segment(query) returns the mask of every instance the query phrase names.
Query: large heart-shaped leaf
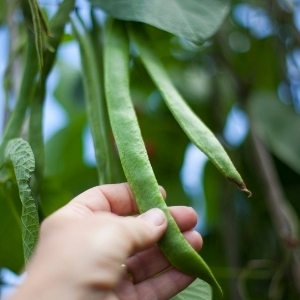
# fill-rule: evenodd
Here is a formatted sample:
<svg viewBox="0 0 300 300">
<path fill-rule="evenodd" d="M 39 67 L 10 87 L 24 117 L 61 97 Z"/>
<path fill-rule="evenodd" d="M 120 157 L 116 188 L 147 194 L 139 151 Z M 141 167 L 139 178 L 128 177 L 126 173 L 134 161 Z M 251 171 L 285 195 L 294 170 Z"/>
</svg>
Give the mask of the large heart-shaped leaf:
<svg viewBox="0 0 300 300">
<path fill-rule="evenodd" d="M 155 0 L 150 1 L 148 0 L 89 0 L 92 4 L 101 8 L 114 17 L 123 20 L 143 22 L 169 32 L 178 36 L 186 38 L 196 43 L 202 42 L 215 33 L 219 26 L 221 25 L 229 10 L 229 0 L 179 0 L 167 0 L 163 1 Z"/>
</svg>

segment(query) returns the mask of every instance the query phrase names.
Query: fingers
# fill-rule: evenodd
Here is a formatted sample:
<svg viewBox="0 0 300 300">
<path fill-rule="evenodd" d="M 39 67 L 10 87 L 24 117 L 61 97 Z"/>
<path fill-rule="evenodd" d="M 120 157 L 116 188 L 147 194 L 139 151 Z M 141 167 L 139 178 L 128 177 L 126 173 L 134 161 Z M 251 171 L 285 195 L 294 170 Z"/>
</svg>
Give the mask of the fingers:
<svg viewBox="0 0 300 300">
<path fill-rule="evenodd" d="M 159 209 L 155 208 L 136 218 L 134 217 L 129 217 L 125 218 L 101 212 L 102 225 L 105 218 L 106 218 L 104 226 L 98 236 L 98 250 L 94 249 L 96 253 L 102 253 L 96 264 L 98 266 L 96 276 L 93 277 L 93 286 L 100 288 L 114 288 L 122 275 L 123 271 L 121 267 L 128 257 L 138 252 L 151 247 L 161 238 L 167 227 L 167 220 L 165 214 Z M 108 221 L 114 217 L 114 222 L 110 222 Z M 94 238 L 94 243 L 97 239 L 97 233 Z"/>
<path fill-rule="evenodd" d="M 43 233 L 47 232 L 46 229 L 59 227 L 67 221 L 76 220 L 88 217 L 89 218 L 94 214 L 100 212 L 111 212 L 117 215 L 128 215 L 137 212 L 137 207 L 132 193 L 127 183 L 123 183 L 119 184 L 109 184 L 95 187 L 88 190 L 79 195 L 68 204 L 60 209 L 45 220 L 42 225 Z M 197 216 L 194 210 L 191 208 L 183 206 L 171 207 L 170 211 L 178 225 L 181 231 L 186 231 L 192 229 L 196 224 L 197 220 Z M 165 190 L 161 187 L 162 196 L 166 196 Z"/>
<path fill-rule="evenodd" d="M 119 184 L 109 184 L 95 187 L 88 190 L 79 195 L 58 211 L 58 217 L 62 217 L 64 220 L 70 218 L 78 218 L 87 217 L 94 213 L 101 212 L 111 212 L 118 215 L 126 215 L 136 213 L 138 210 L 132 193 L 129 187 L 128 183 L 123 183 Z M 182 231 L 186 231 L 191 229 L 197 224 L 197 216 L 194 209 L 183 206 L 179 206 L 177 207 L 171 207 L 170 211 L 181 230 Z M 165 189 L 161 188 L 162 195 L 166 196 Z"/>
<path fill-rule="evenodd" d="M 124 271 L 121 266 L 129 256 L 153 246 L 161 238 L 167 227 L 167 220 L 165 214 L 159 209 L 155 208 L 137 217 L 121 217 L 111 213 L 105 212 L 96 213 L 88 218 L 81 219 L 59 224 L 53 232 L 53 226 L 44 227 L 40 241 L 36 251 L 34 266 L 43 265 L 43 269 L 46 273 L 55 266 L 59 266 L 62 270 L 54 270 L 55 278 L 58 273 L 67 280 L 76 281 L 76 277 L 81 277 L 87 286 L 103 289 L 111 289 L 115 287 Z M 66 264 L 70 267 L 65 268 Z M 59 248 L 59 252 L 55 250 Z M 48 257 L 45 262 L 45 257 Z"/>
<path fill-rule="evenodd" d="M 137 295 L 137 299 L 151 300 L 152 299 L 169 299 L 179 293 L 194 281 L 195 277 L 184 274 L 179 271 L 172 268 L 158 276 L 142 282 L 136 285 L 135 286 Z"/>
<path fill-rule="evenodd" d="M 171 265 L 162 253 L 158 246 L 155 246 L 151 248 L 136 254 L 136 255 L 130 257 L 126 260 L 126 264 L 128 268 L 134 279 L 134 283 L 138 283 L 158 274 L 170 267 Z M 198 251 L 201 249 L 203 243 L 201 235 L 195 231 L 188 231 L 183 233 L 185 237 L 195 250 Z"/>
<path fill-rule="evenodd" d="M 197 214 L 193 208 L 184 206 L 172 206 L 174 207 L 169 207 L 170 212 L 182 232 L 187 231 L 192 229 L 196 226 L 198 218 Z"/>
<path fill-rule="evenodd" d="M 138 211 L 135 200 L 128 183 L 122 183 L 118 184 L 108 184 L 100 186 L 94 187 L 86 191 L 79 195 L 71 201 L 68 205 L 81 205 L 87 208 L 92 212 L 105 211 L 112 212 L 118 215 L 126 215 L 139 212 Z M 160 187 L 161 192 L 164 198 L 166 197 L 166 193 L 164 189 Z"/>
<path fill-rule="evenodd" d="M 163 211 L 157 208 L 154 208 L 141 215 L 136 218 L 130 217 L 126 218 L 122 218 L 123 227 L 124 233 L 127 233 L 127 238 L 126 242 L 130 248 L 127 250 L 127 254 L 126 258 L 132 254 L 143 250 L 148 248 L 154 245 L 161 237 L 165 231 L 167 227 L 167 219 Z"/>
<path fill-rule="evenodd" d="M 88 208 L 90 211 L 95 212 L 103 211 L 112 212 L 118 215 L 124 215 L 134 213 L 138 211 L 133 195 L 129 187 L 128 183 L 122 183 L 118 184 L 110 184 L 99 186 L 94 187 L 84 192 L 73 199 L 68 205 L 75 205 L 73 204 L 81 205 Z"/>
</svg>

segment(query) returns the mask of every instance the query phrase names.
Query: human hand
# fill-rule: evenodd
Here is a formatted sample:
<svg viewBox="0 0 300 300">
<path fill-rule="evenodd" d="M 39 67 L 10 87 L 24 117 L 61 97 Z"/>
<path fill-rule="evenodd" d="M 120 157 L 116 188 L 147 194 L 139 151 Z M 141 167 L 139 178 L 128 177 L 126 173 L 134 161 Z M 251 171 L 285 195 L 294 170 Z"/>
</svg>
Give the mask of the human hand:
<svg viewBox="0 0 300 300">
<path fill-rule="evenodd" d="M 167 221 L 162 211 L 158 209 L 153 209 L 144 214 L 137 216 L 127 216 L 138 212 L 136 205 L 128 184 L 105 185 L 93 188 L 76 197 L 68 204 L 50 216 L 42 223 L 38 245 L 34 255 L 28 267 L 28 277 L 24 284 L 11 300 L 43 299 L 119 299 L 123 300 L 146 299 L 168 299 L 187 287 L 195 278 L 180 272 L 172 267 L 155 244 L 163 234 L 167 226 Z M 197 217 L 193 209 L 186 207 L 171 207 L 170 211 L 184 235 L 196 250 L 200 250 L 202 243 L 201 235 L 191 229 L 196 225 Z M 125 264 L 132 277 L 130 279 L 121 264 Z"/>
</svg>

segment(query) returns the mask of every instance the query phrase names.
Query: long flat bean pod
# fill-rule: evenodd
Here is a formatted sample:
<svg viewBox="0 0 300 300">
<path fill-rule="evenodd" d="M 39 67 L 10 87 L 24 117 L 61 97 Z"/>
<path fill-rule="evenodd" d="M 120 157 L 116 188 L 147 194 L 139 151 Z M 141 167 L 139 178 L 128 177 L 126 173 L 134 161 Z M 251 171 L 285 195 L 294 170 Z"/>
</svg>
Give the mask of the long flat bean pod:
<svg viewBox="0 0 300 300">
<path fill-rule="evenodd" d="M 153 81 L 161 93 L 167 105 L 175 118 L 183 130 L 189 138 L 200 150 L 204 152 L 225 177 L 236 184 L 241 190 L 246 192 L 251 196 L 251 191 L 248 191 L 240 175 L 237 171 L 223 147 L 211 131 L 198 117 L 190 108 L 179 93 L 173 84 L 159 59 L 153 52 L 150 43 L 147 42 L 146 33 L 142 31 L 140 26 L 137 31 L 134 26 L 130 26 L 130 34 L 139 51 L 143 63 Z"/>
<path fill-rule="evenodd" d="M 148 158 L 132 102 L 130 97 L 129 82 L 129 51 L 128 47 L 129 43 L 124 28 L 124 23 L 118 21 L 114 21 L 105 28 L 104 59 L 105 88 L 109 115 L 112 128 L 114 134 L 125 175 L 130 185 L 134 195 L 140 212 L 144 212 L 152 208 L 157 207 L 163 210 L 167 217 L 168 221 L 168 227 L 166 232 L 159 242 L 160 248 L 172 265 L 183 272 L 203 279 L 211 285 L 222 295 L 222 290 L 211 272 L 209 268 L 200 256 L 190 245 L 184 238 L 170 213 L 160 192 L 155 176 Z"/>
<path fill-rule="evenodd" d="M 108 139 L 104 115 L 103 105 L 102 104 L 103 100 L 99 86 L 100 76 L 96 61 L 96 57 L 94 52 L 89 34 L 84 27 L 85 34 L 80 34 L 74 19 L 72 22 L 72 26 L 75 36 L 79 43 L 81 55 L 81 59 L 83 74 L 84 89 L 86 102 L 88 121 L 91 129 L 95 150 L 95 156 L 96 156 L 99 184 L 103 184 L 108 183 L 111 176 L 110 167 L 110 163 L 108 145 Z"/>
<path fill-rule="evenodd" d="M 104 87 L 103 60 L 103 27 L 100 23 L 95 13 L 95 10 L 91 9 L 90 17 L 91 17 L 92 26 L 90 31 L 90 35 L 93 49 L 95 54 L 95 62 L 94 62 L 97 66 L 99 76 L 99 80 L 97 84 L 100 90 L 101 94 L 101 109 L 104 113 L 102 115 L 102 122 L 105 132 L 107 140 L 106 144 L 108 149 L 108 154 L 107 156 L 109 168 L 108 167 L 109 173 L 107 177 L 109 183 L 119 182 L 121 179 L 122 169 L 121 164 L 118 158 L 114 143 L 111 138 L 111 128 L 107 111 L 107 107 Z"/>
</svg>

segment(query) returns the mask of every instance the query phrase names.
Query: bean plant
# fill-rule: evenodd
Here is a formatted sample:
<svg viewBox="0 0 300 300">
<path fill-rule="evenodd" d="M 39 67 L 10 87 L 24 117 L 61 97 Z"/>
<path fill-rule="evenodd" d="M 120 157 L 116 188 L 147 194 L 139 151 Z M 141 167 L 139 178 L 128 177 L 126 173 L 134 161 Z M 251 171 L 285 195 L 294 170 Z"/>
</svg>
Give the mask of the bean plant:
<svg viewBox="0 0 300 300">
<path fill-rule="evenodd" d="M 211 285 L 214 294 L 222 295 L 222 289 L 209 267 L 200 255 L 187 243 L 169 212 L 166 204 L 161 195 L 147 147 L 144 141 L 131 93 L 130 74 L 135 67 L 135 62 L 139 61 L 148 75 L 148 79 L 156 87 L 172 115 L 188 139 L 205 154 L 220 173 L 240 190 L 251 196 L 242 178 L 219 140 L 191 108 L 178 90 L 166 68 L 163 61 L 155 51 L 155 43 L 150 35 L 153 28 L 167 34 L 176 36 L 197 46 L 202 45 L 218 31 L 230 9 L 230 1 L 208 0 L 195 2 L 191 0 L 183 2 L 175 0 L 155 6 L 151 1 L 117 0 L 91 0 L 90 25 L 86 25 L 79 14 L 74 0 L 63 0 L 53 16 L 48 16 L 40 6 L 37 0 L 15 1 L 8 8 L 22 15 L 25 39 L 22 47 L 22 74 L 14 108 L 6 124 L 0 148 L 1 183 L 4 196 L 10 201 L 11 185 L 17 185 L 22 211 L 21 216 L 23 249 L 25 266 L 33 252 L 38 237 L 39 225 L 44 218 L 42 189 L 44 184 L 45 148 L 42 127 L 47 79 L 55 64 L 57 51 L 67 37 L 76 40 L 80 49 L 81 65 L 86 115 L 93 139 L 96 160 L 98 184 L 114 183 L 120 181 L 119 168 L 133 191 L 140 213 L 157 206 L 164 211 L 168 220 L 168 229 L 158 244 L 164 254 L 174 267 L 198 278 L 187 290 L 177 295 L 174 299 L 212 299 Z M 8 75 L 12 70 L 7 66 L 7 99 L 13 88 Z M 16 212 L 16 219 L 19 223 L 18 204 L 10 202 Z M 70 24 L 72 35 L 65 35 L 65 25 Z M 103 14 L 101 20 L 96 16 L 100 9 Z"/>
</svg>

